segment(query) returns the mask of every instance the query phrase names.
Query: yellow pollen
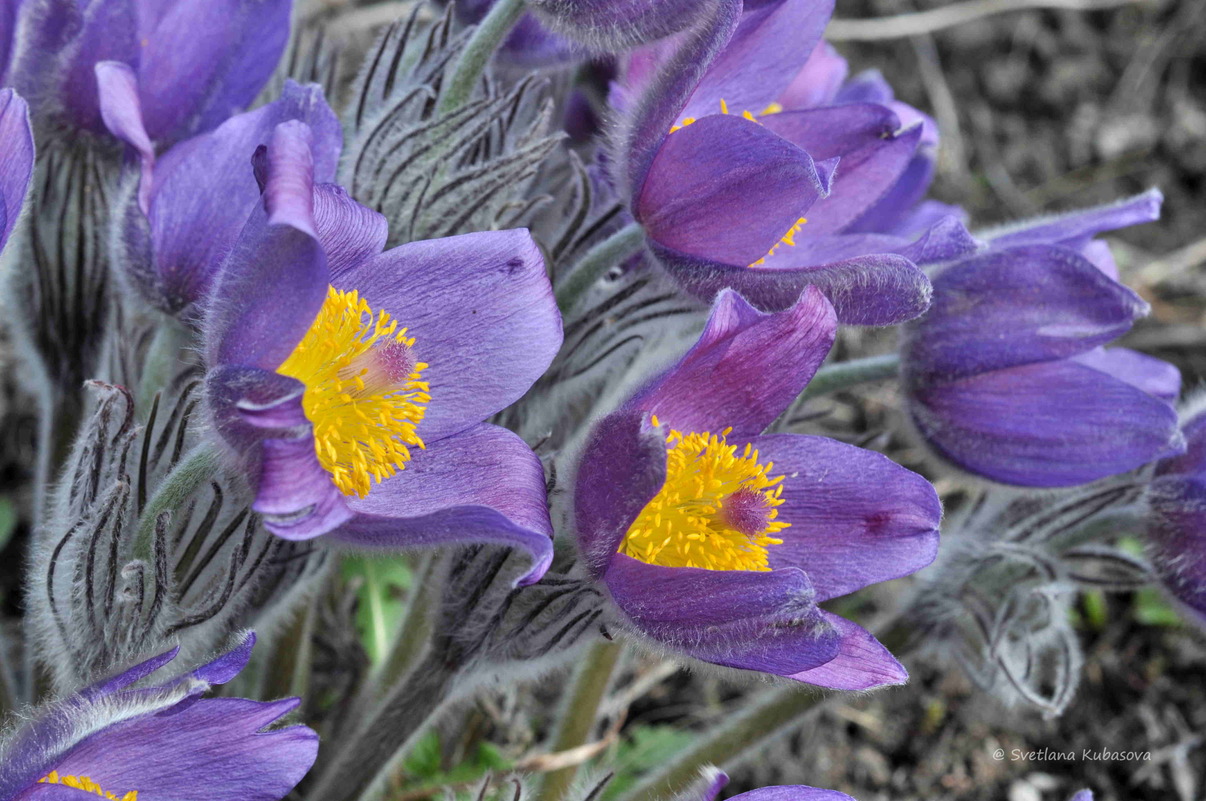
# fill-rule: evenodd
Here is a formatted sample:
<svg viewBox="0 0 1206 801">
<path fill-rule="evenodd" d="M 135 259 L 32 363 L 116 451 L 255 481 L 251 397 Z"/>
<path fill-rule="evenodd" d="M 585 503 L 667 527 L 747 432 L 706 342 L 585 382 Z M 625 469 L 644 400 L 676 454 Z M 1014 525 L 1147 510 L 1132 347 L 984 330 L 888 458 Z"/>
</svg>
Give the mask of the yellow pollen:
<svg viewBox="0 0 1206 801">
<path fill-rule="evenodd" d="M 767 259 L 773 256 L 781 245 L 795 246 L 794 237 L 807 222 L 807 218 L 799 218 L 797 221 L 780 240 L 775 243 L 765 256 L 750 264 L 749 267 L 758 267 L 764 265 Z"/>
<path fill-rule="evenodd" d="M 137 801 L 138 791 L 130 791 L 121 796 L 117 796 L 112 793 L 104 791 L 100 786 L 89 777 L 83 776 L 60 775 L 57 771 L 51 771 L 48 775 L 38 780 L 40 783 L 59 784 L 87 792 L 114 801 Z"/>
<path fill-rule="evenodd" d="M 648 564 L 716 570 L 769 571 L 767 548 L 784 542 L 774 536 L 791 525 L 777 519 L 777 507 L 782 504 L 782 476 L 769 477 L 774 463 L 760 464 L 758 452 L 747 444 L 741 453 L 725 439 L 732 429 L 726 429 L 719 434 L 669 431 L 666 484 L 633 521 L 618 551 Z"/>
<path fill-rule="evenodd" d="M 782 105 L 776 102 L 771 102 L 763 111 L 756 115 L 748 110 L 742 111 L 741 116 L 750 121 L 758 122 L 758 117 L 781 113 L 784 110 Z M 673 133 L 696 122 L 696 118 L 686 117 L 680 124 L 672 126 L 669 133 Z M 729 107 L 726 101 L 722 97 L 719 101 L 721 114 L 727 115 L 730 114 Z"/>
<path fill-rule="evenodd" d="M 305 386 L 303 408 L 313 427 L 317 458 L 343 493 L 364 498 L 374 482 L 393 476 L 411 457 L 410 447 L 426 447 L 414 429 L 424 418 L 426 406 L 430 401 L 429 386 L 419 375 L 428 365 L 410 355 L 415 342 L 386 311 L 373 309 L 354 291 L 344 292 L 331 287 L 321 310 L 298 345 L 276 372 L 300 380 Z"/>
</svg>

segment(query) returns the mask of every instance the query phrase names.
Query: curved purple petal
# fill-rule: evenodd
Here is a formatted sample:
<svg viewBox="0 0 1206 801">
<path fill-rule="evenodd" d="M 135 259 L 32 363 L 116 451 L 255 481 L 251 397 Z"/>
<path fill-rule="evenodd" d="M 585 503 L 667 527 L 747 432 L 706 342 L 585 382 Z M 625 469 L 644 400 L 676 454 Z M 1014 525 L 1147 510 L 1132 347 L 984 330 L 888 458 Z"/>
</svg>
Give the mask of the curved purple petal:
<svg viewBox="0 0 1206 801">
<path fill-rule="evenodd" d="M 212 685 L 219 685 L 227 683 L 240 673 L 248 664 L 257 639 L 254 632 L 249 631 L 244 633 L 238 643 L 232 648 L 218 657 L 192 671 L 189 676 Z"/>
<path fill-rule="evenodd" d="M 830 194 L 815 203 L 808 211 L 807 233 L 812 236 L 841 232 L 879 201 L 900 181 L 916 153 L 923 129 L 919 125 L 902 131 L 900 118 L 889 108 L 870 104 L 849 104 L 838 106 L 769 115 L 760 121 L 765 127 L 804 150 L 816 161 L 840 158 Z"/>
<path fill-rule="evenodd" d="M 856 801 L 850 795 L 836 791 L 798 785 L 789 785 L 760 788 L 731 797 L 728 801 Z"/>
<path fill-rule="evenodd" d="M 717 432 L 732 427 L 734 438 L 754 436 L 762 431 L 784 411 L 802 391 L 826 357 L 836 336 L 837 323 L 832 307 L 816 287 L 807 287 L 797 303 L 790 309 L 774 314 L 759 312 L 736 293 L 726 289 L 718 295 L 702 335 L 677 363 L 627 401 L 626 406 L 656 414 L 662 424 L 686 432 Z"/>
<path fill-rule="evenodd" d="M 426 450 L 416 451 L 403 470 L 374 487 L 365 498 L 348 500 L 354 516 L 331 535 L 336 540 L 363 547 L 398 549 L 412 547 L 481 543 L 502 545 L 524 549 L 532 556 L 532 567 L 519 583 L 529 584 L 541 579 L 553 558 L 552 527 L 548 512 L 544 473 L 540 460 L 516 434 L 494 425 L 482 424 L 428 445 Z"/>
<path fill-rule="evenodd" d="M 737 267 L 697 258 L 651 243 L 651 249 L 679 284 L 688 292 L 710 302 L 723 288 L 732 288 L 760 309 L 776 311 L 788 308 L 798 300 L 805 287 L 812 285 L 820 289 L 832 304 L 840 323 L 858 325 L 892 325 L 918 317 L 929 307 L 932 287 L 924 272 L 906 257 L 890 254 L 876 254 L 800 268 L 776 266 L 779 253 L 764 266 L 751 268 Z M 790 256 L 791 247 L 780 251 Z"/>
<path fill-rule="evenodd" d="M 846 228 L 846 232 L 874 232 L 897 233 L 926 195 L 933 180 L 936 168 L 936 150 L 923 144 L 895 184 L 877 201 Z"/>
<path fill-rule="evenodd" d="M 154 147 L 144 127 L 138 93 L 138 79 L 133 69 L 120 62 L 107 61 L 96 64 L 95 70 L 98 87 L 100 113 L 105 126 L 112 134 L 132 147 L 140 160 L 141 176 L 138 194 L 140 208 L 145 215 L 148 211 L 155 157 Z"/>
<path fill-rule="evenodd" d="M 1181 452 L 1184 447 L 1174 409 L 1167 403 L 1105 373 L 1069 360 L 1021 365 L 945 383 L 932 383 L 910 389 L 910 412 L 920 432 L 947 459 L 970 472 L 1007 484 L 1040 487 L 1070 486 L 1129 471 L 1159 458 Z"/>
<path fill-rule="evenodd" d="M 661 429 L 650 426 L 645 412 L 629 411 L 609 415 L 595 424 L 582 454 L 574 481 L 574 520 L 578 550 L 592 577 L 600 578 L 618 549 L 626 533 L 641 511 L 660 491 L 666 480 L 666 435 Z"/>
<path fill-rule="evenodd" d="M 161 283 L 160 293 L 172 313 L 204 298 L 216 273 L 261 198 L 250 161 L 258 146 L 268 144 L 277 125 L 290 120 L 301 120 L 311 128 L 315 181 L 330 181 L 334 175 L 341 146 L 340 124 L 317 86 L 303 87 L 289 82 L 280 99 L 248 113 L 235 116 L 211 132 L 178 144 L 160 158 L 155 170 L 149 204 L 156 273 Z"/>
<path fill-rule="evenodd" d="M 156 16 L 154 30 L 144 32 L 139 69 L 142 102 L 146 127 L 153 139 L 174 141 L 215 127 L 253 101 L 274 70 L 289 37 L 292 0 L 195 0 L 164 6 Z"/>
<path fill-rule="evenodd" d="M 317 734 L 302 725 L 262 732 L 264 728 L 297 707 L 298 699 L 265 703 L 236 698 L 205 699 L 161 713 L 122 721 L 106 727 L 80 742 L 50 767 L 63 775 L 87 776 L 118 797 L 133 790 L 149 801 L 279 801 L 297 784 L 313 764 L 318 748 Z"/>
<path fill-rule="evenodd" d="M 833 13 L 834 0 L 780 0 L 758 6 L 748 3 L 738 26 L 724 48 L 710 65 L 680 116 L 697 118 L 718 112 L 723 99 L 736 114 L 747 110 L 756 114 L 778 99 L 806 65 Z"/>
<path fill-rule="evenodd" d="M 760 455 L 760 461 L 774 463 L 773 475 L 785 475 L 779 519 L 792 525 L 777 535 L 784 543 L 767 548 L 771 568 L 798 567 L 806 572 L 821 602 L 856 591 L 868 585 L 908 575 L 930 564 L 937 554 L 942 506 L 931 483 L 880 454 L 823 437 L 786 434 L 755 437 L 749 441 Z"/>
<path fill-rule="evenodd" d="M 1150 484 L 1147 495 L 1151 511 L 1148 528 L 1149 552 L 1153 567 L 1167 591 L 1178 603 L 1187 617 L 1206 627 L 1206 473 L 1199 468 L 1198 472 L 1186 474 L 1159 475 Z M 1196 448 L 1200 460 L 1202 447 L 1198 442 Z"/>
<path fill-rule="evenodd" d="M 817 607 L 806 574 L 793 568 L 766 572 L 708 570 L 693 568 L 672 568 L 648 564 L 619 553 L 611 561 L 603 578 L 608 590 L 630 625 L 646 636 L 671 649 L 712 664 L 787 676 L 822 665 L 837 656 L 840 637 L 825 613 Z"/>
<path fill-rule="evenodd" d="M 1073 361 L 1105 373 L 1134 386 L 1152 396 L 1173 404 L 1179 396 L 1181 387 L 1181 373 L 1174 365 L 1144 354 L 1124 348 L 1098 348 L 1074 357 Z"/>
<path fill-rule="evenodd" d="M 34 159 L 34 142 L 30 125 L 28 104 L 13 89 L 0 89 L 0 249 L 2 249 L 15 226 L 21 212 L 32 175 Z"/>
<path fill-rule="evenodd" d="M 849 67 L 845 59 L 827 42 L 821 41 L 812 51 L 806 63 L 795 76 L 787 88 L 776 100 L 785 108 L 789 110 L 798 110 L 831 104 L 836 97 L 849 72 Z"/>
<path fill-rule="evenodd" d="M 924 377 L 940 377 L 945 380 L 1036 361 L 1071 357 L 1113 340 L 1129 330 L 1134 320 L 1147 313 L 1149 306 L 1132 291 L 1106 277 L 1082 255 L 1062 247 L 1036 245 L 989 251 L 969 258 L 935 275 L 933 304 L 929 312 L 909 328 L 903 358 L 909 374 Z"/>
<path fill-rule="evenodd" d="M 384 250 L 388 235 L 388 225 L 384 216 L 358 203 L 340 186 L 333 184 L 321 184 L 314 188 L 314 215 L 318 238 L 326 255 L 332 281 L 336 280 L 354 266 Z"/>
<path fill-rule="evenodd" d="M 429 364 L 422 377 L 430 384 L 431 402 L 417 432 L 429 443 L 478 423 L 516 401 L 548 367 L 562 343 L 561 321 L 540 251 L 525 228 L 506 231 L 485 232 L 405 244 L 362 262 L 332 281 L 338 289 L 357 289 L 372 307 L 388 311 L 415 339 L 416 357 Z"/>
<path fill-rule="evenodd" d="M 1024 222 L 983 234 L 998 248 L 1023 244 L 1058 244 L 1079 251 L 1097 234 L 1158 220 L 1164 195 L 1158 190 L 1153 189 L 1139 195 L 1106 205 Z"/>
<path fill-rule="evenodd" d="M 887 685 L 897 685 L 905 683 L 908 678 L 907 670 L 871 634 L 858 625 L 836 615 L 824 612 L 825 619 L 840 632 L 839 651 L 835 658 L 821 666 L 794 674 L 790 678 L 818 686 L 847 691 L 861 691 Z"/>
<path fill-rule="evenodd" d="M 67 65 L 63 75 L 59 98 L 63 105 L 63 111 L 72 123 L 80 128 L 103 134 L 105 130 L 100 113 L 95 65 L 100 62 L 115 61 L 124 63 L 137 71 L 141 54 L 137 33 L 138 29 L 137 9 L 133 0 L 109 0 L 80 4 L 83 16 L 78 32 L 65 54 Z"/>
<path fill-rule="evenodd" d="M 687 126 L 668 136 L 653 162 L 643 188 L 633 202 L 634 215 L 645 228 L 648 236 L 663 246 L 701 258 L 744 267 L 763 257 L 828 190 L 828 183 L 807 153 L 756 123 L 737 116 L 712 115 Z"/>
</svg>

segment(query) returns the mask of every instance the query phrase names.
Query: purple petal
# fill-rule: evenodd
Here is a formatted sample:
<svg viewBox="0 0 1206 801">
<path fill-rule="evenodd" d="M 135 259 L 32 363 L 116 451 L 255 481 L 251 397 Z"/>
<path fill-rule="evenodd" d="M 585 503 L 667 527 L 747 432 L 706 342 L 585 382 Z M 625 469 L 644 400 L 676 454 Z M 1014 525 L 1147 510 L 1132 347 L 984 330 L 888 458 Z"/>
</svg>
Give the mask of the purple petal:
<svg viewBox="0 0 1206 801">
<path fill-rule="evenodd" d="M 208 406 L 217 430 L 239 453 L 250 456 L 264 438 L 299 438 L 307 433 L 310 425 L 300 404 L 306 387 L 296 379 L 260 368 L 227 365 L 211 370 L 206 379 Z"/>
<path fill-rule="evenodd" d="M 105 61 L 118 61 L 138 69 L 141 51 L 136 35 L 138 29 L 137 10 L 133 0 L 108 0 L 82 4 L 83 18 L 79 33 L 71 44 L 67 58 L 69 64 L 64 75 L 60 98 L 67 118 L 77 127 L 103 134 L 105 130 L 100 114 L 95 64 Z"/>
<path fill-rule="evenodd" d="M 154 139 L 178 140 L 194 133 L 209 130 L 249 104 L 271 76 L 289 38 L 291 0 L 196 0 L 166 5 L 153 31 L 146 33 L 139 72 L 146 128 Z"/>
<path fill-rule="evenodd" d="M 312 134 L 308 126 L 299 120 L 290 120 L 276 126 L 266 151 L 266 172 L 262 194 L 264 206 L 268 214 L 267 223 L 271 226 L 289 226 L 317 239 L 317 228 L 314 216 L 314 162 L 311 147 Z"/>
<path fill-rule="evenodd" d="M 985 234 L 997 248 L 1023 244 L 1060 244 L 1078 251 L 1098 234 L 1152 221 L 1159 219 L 1163 196 L 1158 190 L 1153 189 L 1142 194 L 1107 205 L 1029 221 Z"/>
<path fill-rule="evenodd" d="M 251 631 L 244 633 L 236 646 L 217 658 L 193 670 L 190 675 L 194 678 L 211 685 L 221 685 L 229 682 L 245 668 L 249 661 L 256 642 L 256 635 Z"/>
<path fill-rule="evenodd" d="M 1150 484 L 1147 495 L 1150 508 L 1148 531 L 1149 552 L 1153 568 L 1168 592 L 1187 618 L 1206 628 L 1206 474 L 1200 463 L 1195 473 L 1158 475 Z M 1203 450 L 1200 442 L 1190 451 L 1201 463 Z"/>
<path fill-rule="evenodd" d="M 861 691 L 887 685 L 897 685 L 905 683 L 908 678 L 907 670 L 871 634 L 861 627 L 843 618 L 826 612 L 824 616 L 840 633 L 839 652 L 834 659 L 819 667 L 794 674 L 791 678 L 806 683 L 838 690 Z"/>
<path fill-rule="evenodd" d="M 155 156 L 154 147 L 144 127 L 138 94 L 138 79 L 133 69 L 120 62 L 107 61 L 96 64 L 95 71 L 98 86 L 100 113 L 106 128 L 115 136 L 130 145 L 139 156 L 141 171 L 141 178 L 138 193 L 139 205 L 144 214 L 148 212 Z"/>
<path fill-rule="evenodd" d="M 832 307 L 816 287 L 808 287 L 793 308 L 774 314 L 759 312 L 733 291 L 725 290 L 718 295 L 706 326 L 698 341 L 678 362 L 627 402 L 626 407 L 652 412 L 664 425 L 686 432 L 717 432 L 732 427 L 734 438 L 755 436 L 783 413 L 811 379 L 833 345 L 837 324 Z"/>
<path fill-rule="evenodd" d="M 540 250 L 525 229 L 470 234 L 406 244 L 362 262 L 332 282 L 338 289 L 356 289 L 373 308 L 387 310 L 415 339 L 416 356 L 430 365 L 424 373 L 432 399 L 417 433 L 429 443 L 472 426 L 516 401 L 547 368 L 562 342 L 561 322 Z"/>
<path fill-rule="evenodd" d="M 750 441 L 763 462 L 773 462 L 772 475 L 783 475 L 783 505 L 779 507 L 779 519 L 792 524 L 778 535 L 785 542 L 768 548 L 771 568 L 798 567 L 807 573 L 820 602 L 856 591 L 868 585 L 908 575 L 930 564 L 937 553 L 942 506 L 934 489 L 923 477 L 898 465 L 883 455 L 823 437 L 787 434 L 756 437 Z"/>
<path fill-rule="evenodd" d="M 720 793 L 729 781 L 728 775 L 716 768 L 706 768 L 702 771 L 703 775 L 701 778 L 703 786 L 701 790 L 701 794 L 697 801 L 717 801 Z"/>
<path fill-rule="evenodd" d="M 775 266 L 780 254 L 790 255 L 791 248 L 784 248 L 764 266 L 751 268 L 737 267 L 697 258 L 651 243 L 651 249 L 674 278 L 690 293 L 709 301 L 725 287 L 735 290 L 757 307 L 771 311 L 788 308 L 797 301 L 806 286 L 814 285 L 824 293 L 834 307 L 839 323 L 858 325 L 891 325 L 917 317 L 928 308 L 931 294 L 930 280 L 912 261 L 897 255 L 877 254 L 820 265 L 797 268 Z"/>
<path fill-rule="evenodd" d="M 892 88 L 878 69 L 864 70 L 844 84 L 835 99 L 836 103 L 864 103 L 887 104 L 894 101 L 894 93 Z"/>
<path fill-rule="evenodd" d="M 79 696 L 87 700 L 99 699 L 125 688 L 145 678 L 174 660 L 180 650 L 179 646 L 141 662 L 111 678 L 100 681 L 80 691 Z"/>
<path fill-rule="evenodd" d="M 634 202 L 634 214 L 645 227 L 649 237 L 665 247 L 698 257 L 744 267 L 762 258 L 827 190 L 827 183 L 808 154 L 754 122 L 735 116 L 713 115 L 670 134 L 654 160 L 643 189 Z"/>
<path fill-rule="evenodd" d="M 748 3 L 735 32 L 703 77 L 680 116 L 697 118 L 718 112 L 723 99 L 736 114 L 746 110 L 757 114 L 778 98 L 805 66 L 833 12 L 834 0 L 780 0 L 755 7 Z"/>
<path fill-rule="evenodd" d="M 27 104 L 13 89 L 1 89 L 0 94 L 0 249 L 6 243 L 20 215 L 32 174 L 34 158 L 34 145 Z"/>
<path fill-rule="evenodd" d="M 336 168 L 341 142 L 340 124 L 317 86 L 302 87 L 289 82 L 280 99 L 251 112 L 233 117 L 215 130 L 175 146 L 160 158 L 154 173 L 150 212 L 156 270 L 162 284 L 161 292 L 173 313 L 205 297 L 215 274 L 261 198 L 250 161 L 258 146 L 268 143 L 276 126 L 289 120 L 301 120 L 309 126 L 313 134 L 311 149 L 314 157 L 316 182 L 331 181 Z"/>
<path fill-rule="evenodd" d="M 847 77 L 849 68 L 845 59 L 827 42 L 821 41 L 812 51 L 806 63 L 793 79 L 788 87 L 777 99 L 784 108 L 790 110 L 798 110 L 831 104 Z"/>
<path fill-rule="evenodd" d="M 520 548 L 532 555 L 532 567 L 519 583 L 529 584 L 541 579 L 553 557 L 552 528 L 548 511 L 543 468 L 539 459 L 516 434 L 496 426 L 483 424 L 430 444 L 426 450 L 416 451 L 404 469 L 373 488 L 365 498 L 349 500 L 355 516 L 331 535 L 337 540 L 363 547 L 397 549 L 413 547 L 481 543 Z"/>
<path fill-rule="evenodd" d="M 21 5 L 21 0 L 16 0 L 0 4 L 0 83 L 8 84 L 3 80 L 7 71 L 14 32 L 16 27 L 18 11 Z"/>
<path fill-rule="evenodd" d="M 1118 267 L 1109 244 L 1103 241 L 1095 240 L 1090 242 L 1081 249 L 1081 253 L 1103 273 L 1112 280 L 1119 281 L 1120 275 Z"/>
<path fill-rule="evenodd" d="M 877 201 L 845 229 L 849 232 L 897 232 L 920 203 L 929 189 L 935 174 L 936 151 L 923 145 L 914 156 L 896 183 Z"/>
<path fill-rule="evenodd" d="M 1094 801 L 1094 797 L 1092 791 L 1085 789 L 1077 792 L 1069 801 Z"/>
<path fill-rule="evenodd" d="M 934 279 L 934 302 L 929 312 L 909 329 L 903 356 L 908 373 L 920 376 L 940 376 L 944 380 L 1030 362 L 1063 358 L 1081 353 L 1119 337 L 1149 309 L 1146 303 L 1131 291 L 1106 277 L 1086 259 L 1069 249 L 1050 246 L 1021 246 L 1002 251 L 990 251 L 967 259 L 938 273 Z"/>
<path fill-rule="evenodd" d="M 852 797 L 837 791 L 798 785 L 767 787 L 754 790 L 731 797 L 728 801 L 856 801 Z"/>
<path fill-rule="evenodd" d="M 1038 487 L 1070 486 L 1121 473 L 1184 449 L 1173 407 L 1122 381 L 1069 360 L 1015 366 L 947 383 L 929 384 L 912 389 L 910 411 L 922 435 L 948 460 L 968 471 L 1002 483 Z"/>
<path fill-rule="evenodd" d="M 710 570 L 656 566 L 617 553 L 603 577 L 612 598 L 631 626 L 658 643 L 697 659 L 719 665 L 787 676 L 825 664 L 836 656 L 840 637 L 816 604 L 806 575 L 795 568 L 765 572 Z"/>
<path fill-rule="evenodd" d="M 865 104 L 851 104 L 840 106 L 770 115 L 760 120 L 765 127 L 805 150 L 816 161 L 840 158 L 831 193 L 808 210 L 808 235 L 820 235 L 842 231 L 882 198 L 900 181 L 916 152 L 921 135 L 920 125 L 900 132 L 900 119 L 887 107 Z"/>
<path fill-rule="evenodd" d="M 636 411 L 614 413 L 595 424 L 583 452 L 574 482 L 574 521 L 579 552 L 592 577 L 599 578 L 617 551 L 626 533 L 641 511 L 660 491 L 666 480 L 666 441 L 664 432 L 649 425 L 647 414 Z"/>
<path fill-rule="evenodd" d="M 277 536 L 292 540 L 308 540 L 330 532 L 350 519 L 353 513 L 348 509 L 345 497 L 334 484 L 330 474 L 318 462 L 312 432 L 304 436 L 288 439 L 267 439 L 262 443 L 256 499 L 251 508 L 263 517 L 264 526 Z"/>
<path fill-rule="evenodd" d="M 319 239 L 327 258 L 332 280 L 336 280 L 357 264 L 383 251 L 388 237 L 388 225 L 384 216 L 359 204 L 340 186 L 333 184 L 322 184 L 314 188 L 314 215 Z"/>
<path fill-rule="evenodd" d="M 1173 365 L 1145 354 L 1124 348 L 1098 348 L 1074 357 L 1074 361 L 1105 373 L 1125 382 L 1159 399 L 1174 403 L 1180 394 L 1181 384 L 1181 372 Z"/>
<path fill-rule="evenodd" d="M 135 789 L 142 800 L 158 801 L 279 801 L 297 784 L 314 762 L 318 745 L 317 734 L 302 725 L 264 732 L 260 730 L 298 706 L 297 699 L 265 703 L 236 698 L 203 699 L 182 708 L 123 721 L 106 727 L 82 741 L 51 767 L 63 775 L 87 776 L 118 797 Z"/>
</svg>

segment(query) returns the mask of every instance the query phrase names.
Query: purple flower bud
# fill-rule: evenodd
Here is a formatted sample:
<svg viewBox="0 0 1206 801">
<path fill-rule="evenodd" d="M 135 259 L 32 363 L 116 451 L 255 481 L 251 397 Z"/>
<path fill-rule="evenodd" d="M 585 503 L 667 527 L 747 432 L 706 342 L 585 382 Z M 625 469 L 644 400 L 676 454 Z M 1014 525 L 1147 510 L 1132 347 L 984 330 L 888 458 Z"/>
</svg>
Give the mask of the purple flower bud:
<svg viewBox="0 0 1206 801">
<path fill-rule="evenodd" d="M 1105 230 L 1154 218 L 1159 208 L 1159 195 L 1148 194 L 1119 205 L 1067 216 L 992 234 L 989 249 L 946 266 L 933 276 L 935 301 L 927 315 L 907 326 L 901 352 L 903 383 L 912 419 L 923 440 L 944 459 L 967 472 L 1006 484 L 1037 487 L 1070 486 L 1125 472 L 1184 449 L 1172 403 L 1179 392 L 1180 376 L 1173 366 L 1127 349 L 1101 347 L 1127 332 L 1134 321 L 1148 312 L 1147 304 L 1107 274 L 1093 258 L 1098 251 L 1091 237 Z"/>
<path fill-rule="evenodd" d="M 16 224 L 21 212 L 32 175 L 34 159 L 34 143 L 29 118 L 28 105 L 13 89 L 2 89 L 0 93 L 0 251 L 4 247 Z"/>
<path fill-rule="evenodd" d="M 1148 529 L 1151 558 L 1157 573 L 1170 594 L 1177 600 L 1189 619 L 1206 627 L 1206 412 L 1198 411 L 1182 426 L 1188 447 L 1184 454 L 1158 462 L 1148 495 L 1151 513 Z"/>
<path fill-rule="evenodd" d="M 620 626 L 677 653 L 719 665 L 774 674 L 822 686 L 851 690 L 904 682 L 906 671 L 866 630 L 817 606 L 876 582 L 907 575 L 929 564 L 936 554 L 941 507 L 934 489 L 922 478 L 877 454 L 821 437 L 761 434 L 804 389 L 831 346 L 837 325 L 832 307 L 818 289 L 808 288 L 795 306 L 775 314 L 759 312 L 733 291 L 720 292 L 701 338 L 678 362 L 593 428 L 575 479 L 574 516 L 578 546 L 587 572 L 605 588 Z"/>
</svg>

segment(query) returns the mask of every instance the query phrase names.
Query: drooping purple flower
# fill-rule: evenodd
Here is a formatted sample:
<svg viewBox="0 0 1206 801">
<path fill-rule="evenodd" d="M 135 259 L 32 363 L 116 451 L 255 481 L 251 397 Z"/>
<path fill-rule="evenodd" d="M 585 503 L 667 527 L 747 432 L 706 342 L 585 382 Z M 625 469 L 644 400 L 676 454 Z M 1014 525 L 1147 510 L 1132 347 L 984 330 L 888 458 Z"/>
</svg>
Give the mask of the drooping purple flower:
<svg viewBox="0 0 1206 801">
<path fill-rule="evenodd" d="M 6 4 L 0 22 L 0 74 L 5 84 L 16 87 L 30 99 L 39 115 L 47 114 L 80 129 L 104 134 L 94 66 L 106 60 L 129 66 L 149 138 L 155 142 L 170 143 L 213 128 L 251 102 L 272 74 L 288 39 L 291 0 L 91 0 L 28 0 Z"/>
<path fill-rule="evenodd" d="M 774 674 L 822 686 L 852 690 L 904 682 L 906 671 L 869 632 L 817 605 L 874 583 L 907 575 L 929 564 L 936 554 L 941 506 L 930 483 L 881 455 L 822 437 L 760 433 L 798 396 L 828 352 L 837 329 L 833 308 L 818 289 L 810 286 L 795 305 L 779 313 L 760 313 L 733 291 L 720 292 L 701 338 L 680 361 L 593 428 L 575 478 L 574 519 L 578 544 L 587 572 L 607 590 L 622 626 L 679 653 L 719 665 Z"/>
<path fill-rule="evenodd" d="M 813 73 L 824 71 L 809 54 L 827 53 L 819 38 L 832 10 L 832 0 L 775 0 L 754 4 L 726 5 L 697 36 L 677 36 L 631 54 L 612 101 L 629 119 L 620 184 L 629 199 L 631 213 L 645 229 L 650 249 L 687 290 L 708 299 L 724 287 L 735 288 L 761 308 L 781 309 L 791 305 L 805 285 L 817 285 L 828 295 L 843 323 L 890 324 L 917 316 L 928 306 L 930 284 L 916 264 L 951 259 L 976 247 L 959 220 L 950 216 L 902 225 L 930 184 L 935 125 L 917 111 L 894 101 L 886 84 L 869 76 L 842 88 L 839 81 L 814 79 Z M 807 94 L 798 86 L 800 76 L 825 89 Z"/>
<path fill-rule="evenodd" d="M 34 144 L 30 123 L 28 106 L 21 96 L 11 89 L 1 89 L 0 94 L 0 251 L 7 242 L 19 218 L 31 179 L 34 161 Z"/>
<path fill-rule="evenodd" d="M 561 324 L 540 252 L 527 230 L 488 232 L 407 244 L 382 253 L 387 234 L 384 218 L 352 201 L 340 187 L 313 183 L 312 133 L 302 122 L 292 121 L 276 126 L 270 146 L 257 155 L 257 171 L 264 182 L 263 195 L 218 274 L 205 323 L 209 402 L 219 431 L 247 467 L 257 492 L 253 507 L 273 533 L 291 539 L 329 538 L 361 547 L 397 548 L 483 540 L 527 549 L 535 562 L 527 580 L 538 579 L 552 558 L 551 533 L 541 462 L 517 435 L 481 421 L 517 400 L 546 369 L 561 344 Z"/>
<path fill-rule="evenodd" d="M 315 179 L 323 184 L 333 181 L 342 145 L 342 134 L 338 118 L 326 103 L 319 85 L 302 86 L 287 80 L 280 98 L 253 111 L 233 116 L 213 130 L 178 143 L 158 158 L 143 124 L 142 113 L 129 66 L 107 61 L 96 68 L 101 88 L 101 110 L 112 133 L 127 142 L 139 153 L 143 166 L 138 194 L 129 198 L 122 212 L 123 269 L 147 301 L 174 316 L 191 312 L 206 297 L 220 263 L 233 246 L 250 213 L 260 200 L 260 191 L 251 168 L 250 155 L 269 141 L 276 126 L 289 120 L 302 120 L 311 130 Z"/>
<path fill-rule="evenodd" d="M 1190 415 L 1182 428 L 1188 447 L 1184 454 L 1158 462 L 1149 489 L 1150 518 L 1148 532 L 1152 562 L 1165 587 L 1189 618 L 1206 627 L 1206 412 L 1199 411 Z"/>
<path fill-rule="evenodd" d="M 1148 304 L 1118 282 L 1107 252 L 1092 236 L 1107 230 L 1156 218 L 1160 196 L 1153 192 L 1114 206 L 1082 212 L 992 234 L 988 250 L 943 267 L 934 277 L 934 304 L 923 318 L 907 325 L 901 351 L 903 385 L 912 419 L 923 440 L 945 460 L 970 473 L 1006 484 L 1037 487 L 1071 486 L 1124 472 L 1184 449 L 1172 404 L 1179 391 L 1180 375 L 1173 366 L 1131 350 L 1102 347 L 1128 331 L 1134 320 L 1148 312 Z"/>
<path fill-rule="evenodd" d="M 264 703 L 240 698 L 203 698 L 210 687 L 231 681 L 246 665 L 256 638 L 249 634 L 237 648 L 209 663 L 170 681 L 140 688 L 136 684 L 170 663 L 177 651 L 166 652 L 47 707 L 8 736 L 0 756 L 0 799 L 11 801 L 85 801 L 99 796 L 133 801 L 277 801 L 287 795 L 313 765 L 319 742 L 315 732 L 302 725 L 265 730 L 299 705 L 296 698 Z"/>
</svg>

